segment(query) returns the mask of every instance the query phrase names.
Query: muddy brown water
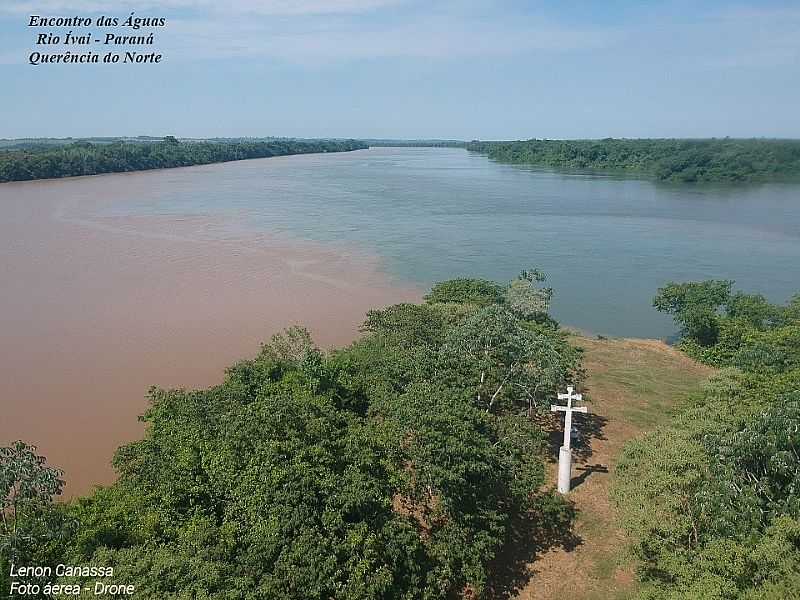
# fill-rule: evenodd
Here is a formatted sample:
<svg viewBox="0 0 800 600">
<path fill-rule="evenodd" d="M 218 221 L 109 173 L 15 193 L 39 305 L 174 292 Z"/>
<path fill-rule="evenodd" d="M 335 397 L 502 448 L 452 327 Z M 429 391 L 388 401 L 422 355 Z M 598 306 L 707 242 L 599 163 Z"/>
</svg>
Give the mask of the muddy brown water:
<svg viewBox="0 0 800 600">
<path fill-rule="evenodd" d="M 153 191 L 164 182 L 164 174 L 155 172 L 0 185 L 0 282 L 0 445 L 19 439 L 37 445 L 41 453 L 66 473 L 68 496 L 114 480 L 110 460 L 116 447 L 143 434 L 137 417 L 146 407 L 145 395 L 149 387 L 203 387 L 219 382 L 227 365 L 257 352 L 260 343 L 290 324 L 307 325 L 321 347 L 345 344 L 356 337 L 366 309 L 395 302 L 419 299 L 420 290 L 390 284 L 377 260 L 345 245 L 304 243 L 241 231 L 223 220 L 194 215 L 144 218 L 103 216 L 104 208 Z"/>
</svg>

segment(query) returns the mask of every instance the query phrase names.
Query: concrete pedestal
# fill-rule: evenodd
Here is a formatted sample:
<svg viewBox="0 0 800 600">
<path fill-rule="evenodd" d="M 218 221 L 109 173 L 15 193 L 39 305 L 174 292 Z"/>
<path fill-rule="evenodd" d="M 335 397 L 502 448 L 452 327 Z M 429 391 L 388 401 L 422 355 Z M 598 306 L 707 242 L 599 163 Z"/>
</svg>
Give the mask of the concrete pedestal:
<svg viewBox="0 0 800 600">
<path fill-rule="evenodd" d="M 561 446 L 559 452 L 558 477 L 558 492 L 565 494 L 570 491 L 571 481 L 571 449 Z"/>
</svg>

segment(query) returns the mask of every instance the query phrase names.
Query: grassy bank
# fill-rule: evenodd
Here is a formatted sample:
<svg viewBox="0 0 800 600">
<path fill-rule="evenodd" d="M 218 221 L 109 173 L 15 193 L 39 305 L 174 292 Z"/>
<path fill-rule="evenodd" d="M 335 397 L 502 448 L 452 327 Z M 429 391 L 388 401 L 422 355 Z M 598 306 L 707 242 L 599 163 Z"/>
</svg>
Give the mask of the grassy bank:
<svg viewBox="0 0 800 600">
<path fill-rule="evenodd" d="M 575 335 L 570 343 L 584 350 L 584 364 L 587 374 L 585 390 L 589 414 L 578 423 L 579 429 L 585 432 L 585 443 L 576 449 L 573 467 L 573 490 L 570 495 L 577 511 L 573 530 L 527 562 L 525 576 L 498 593 L 497 598 L 600 600 L 631 598 L 638 592 L 634 559 L 629 550 L 629 542 L 622 527 L 621 516 L 608 497 L 620 454 L 625 443 L 669 421 L 675 407 L 699 389 L 713 370 L 690 359 L 677 350 L 659 341 L 634 339 L 596 339 Z M 555 486 L 557 454 L 562 435 L 561 423 L 556 420 L 549 420 L 551 462 L 548 471 L 548 486 Z"/>
</svg>

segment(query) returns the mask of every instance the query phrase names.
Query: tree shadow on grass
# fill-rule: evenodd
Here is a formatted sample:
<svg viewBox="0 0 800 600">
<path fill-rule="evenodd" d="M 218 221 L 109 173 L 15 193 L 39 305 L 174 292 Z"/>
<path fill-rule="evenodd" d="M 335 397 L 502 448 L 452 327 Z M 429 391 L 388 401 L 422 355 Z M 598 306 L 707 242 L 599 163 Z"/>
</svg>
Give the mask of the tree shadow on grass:
<svg viewBox="0 0 800 600">
<path fill-rule="evenodd" d="M 574 505 L 552 492 L 544 492 L 540 497 L 541 510 L 513 518 L 505 543 L 489 566 L 489 577 L 486 597 L 492 600 L 507 600 L 517 595 L 528 583 L 535 574 L 531 566 L 539 555 L 551 549 L 558 548 L 570 552 L 583 543 L 582 539 L 572 531 L 572 526 L 576 511 Z"/>
<path fill-rule="evenodd" d="M 593 454 L 592 445 L 593 441 L 606 439 L 604 432 L 608 419 L 601 415 L 590 413 L 585 414 L 575 413 L 573 417 L 573 423 L 577 431 L 577 435 L 573 433 L 571 446 L 572 450 L 573 462 L 583 462 L 589 459 Z M 549 441 L 549 457 L 555 462 L 558 458 L 559 449 L 563 443 L 563 432 L 564 420 L 559 412 L 559 416 L 552 415 L 543 425 Z"/>
<path fill-rule="evenodd" d="M 520 592 L 536 574 L 535 561 L 544 552 L 557 548 L 570 552 L 584 542 L 572 529 L 577 511 L 573 503 L 552 491 L 540 493 L 537 504 L 540 510 L 513 519 L 504 545 L 490 564 L 490 573 L 487 585 L 487 598 L 494 600 L 507 600 Z M 609 419 L 601 415 L 589 413 L 574 415 L 573 420 L 580 436 L 573 436 L 572 452 L 574 462 L 584 462 L 593 454 L 592 443 L 596 440 L 606 440 L 604 429 Z M 558 456 L 559 449 L 563 442 L 563 417 L 552 413 L 539 414 L 535 418 L 548 437 L 548 458 L 555 462 Z M 608 473 L 606 465 L 596 464 L 573 467 L 580 473 L 572 479 L 571 488 L 579 486 L 593 473 Z"/>
</svg>

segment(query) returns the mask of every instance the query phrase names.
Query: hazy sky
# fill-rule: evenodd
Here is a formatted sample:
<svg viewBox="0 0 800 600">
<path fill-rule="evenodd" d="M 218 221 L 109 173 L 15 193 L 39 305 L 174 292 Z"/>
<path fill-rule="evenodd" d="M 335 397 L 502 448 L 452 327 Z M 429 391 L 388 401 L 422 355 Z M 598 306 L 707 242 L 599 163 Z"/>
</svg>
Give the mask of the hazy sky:
<svg viewBox="0 0 800 600">
<path fill-rule="evenodd" d="M 607 137 L 800 136 L 800 2 L 762 0 L 745 2 L 588 0 L 584 1 L 386 0 L 140 0 L 134 3 L 97 0 L 0 0 L 0 137 L 117 135 L 363 137 L 489 139 Z M 30 14 L 126 17 L 132 9 L 139 17 L 165 16 L 168 24 L 156 32 L 156 45 L 166 56 L 160 65 L 28 65 L 30 51 L 59 52 L 77 47 L 34 46 L 35 30 L 26 26 Z"/>
</svg>

